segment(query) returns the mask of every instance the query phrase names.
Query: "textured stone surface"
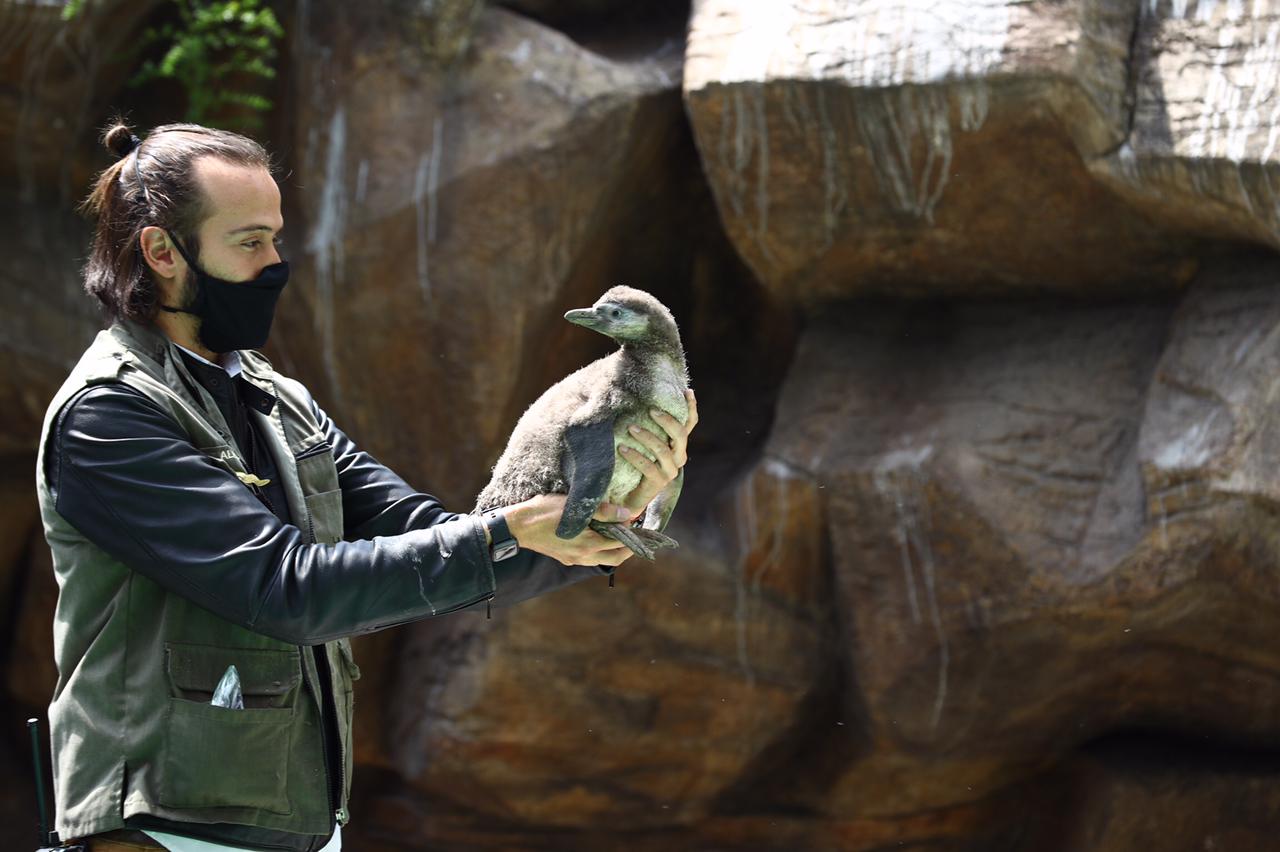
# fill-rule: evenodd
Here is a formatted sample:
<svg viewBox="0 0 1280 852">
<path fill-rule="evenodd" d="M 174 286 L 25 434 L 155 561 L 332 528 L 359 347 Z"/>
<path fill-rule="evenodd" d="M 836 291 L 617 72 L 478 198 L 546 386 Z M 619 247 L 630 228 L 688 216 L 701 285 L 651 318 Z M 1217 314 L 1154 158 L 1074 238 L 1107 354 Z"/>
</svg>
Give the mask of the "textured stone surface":
<svg viewBox="0 0 1280 852">
<path fill-rule="evenodd" d="M 735 4 L 726 0 L 698 0 L 691 22 L 683 91 L 706 169 L 730 236 L 755 273 L 778 294 L 813 306 L 825 299 L 874 292 L 899 295 L 1066 291 L 1095 294 L 1170 288 L 1185 284 L 1189 272 L 1182 260 L 1190 245 L 1170 243 L 1157 220 L 1119 198 L 1090 171 L 1087 163 L 1120 145 L 1129 130 L 1127 53 L 1137 18 L 1137 2 L 1004 3 L 916 2 Z"/>
<path fill-rule="evenodd" d="M 625 29 L 639 21 L 657 18 L 668 21 L 674 18 L 688 19 L 689 0 L 652 0 L 644 4 L 631 3 L 626 0 L 498 0 L 498 4 L 559 28 L 577 29 L 584 26 L 594 29 L 606 26 L 615 29 Z"/>
<path fill-rule="evenodd" d="M 1175 489 L 1154 489 L 1152 457 L 1170 460 L 1198 453 L 1197 435 L 1216 435 L 1208 410 L 1180 401 L 1158 401 L 1166 384 L 1200 400 L 1222 396 L 1234 402 L 1224 443 L 1256 448 L 1270 432 L 1275 278 L 1275 264 L 1224 273 L 1240 286 L 1217 292 L 1224 277 L 1205 276 L 1174 319 L 1160 303 L 1099 307 L 1033 304 L 868 309 L 830 314 L 806 330 L 766 453 L 816 479 L 824 489 L 848 668 L 842 701 L 850 726 L 814 749 L 830 755 L 829 784 L 797 768 L 786 795 L 837 814 L 901 813 L 980 796 L 1052 761 L 1063 749 L 1118 726 L 1146 724 L 1273 744 L 1280 740 L 1280 660 L 1267 642 L 1277 601 L 1275 499 L 1266 491 L 1271 467 L 1257 450 L 1211 455 Z M 1180 378 L 1184 372 L 1202 377 L 1201 387 Z M 1240 357 L 1231 371 L 1220 360 Z"/>
<path fill-rule="evenodd" d="M 14 456 L 6 459 L 6 470 L 0 478 L 0 612 L 14 612 L 13 600 L 21 593 L 29 551 L 34 545 L 44 549 L 43 539 L 33 544 L 31 533 L 38 519 L 38 506 L 32 485 L 34 474 L 34 459 L 30 457 Z"/>
<path fill-rule="evenodd" d="M 7 650 L 5 667 L 7 693 L 14 710 L 19 710 L 23 719 L 33 715 L 44 719 L 57 682 L 57 671 L 53 657 L 53 618 L 57 600 L 58 587 L 53 573 L 51 556 L 38 526 L 26 535 L 27 550 L 23 572 L 17 587 L 19 597 L 12 626 L 13 638 Z"/>
<path fill-rule="evenodd" d="M 1280 755 L 1274 750 L 1233 747 L 1230 743 L 1212 742 L 1198 736 L 1179 738 L 1140 730 L 1122 732 L 1100 739 L 1067 758 L 1062 767 L 1034 784 L 1045 793 L 1054 791 L 1053 810 L 1038 820 L 1043 830 L 1023 850 L 1044 849 L 1059 852 L 1128 852 L 1132 850 L 1158 849 L 1173 852 L 1262 852 L 1275 847 L 1275 827 L 1280 824 L 1280 799 L 1275 781 L 1280 777 Z"/>
<path fill-rule="evenodd" d="M 591 852 L 604 848 L 624 848 L 641 852 L 664 852 L 671 849 L 751 850 L 755 852 L 791 852 L 798 849 L 834 849 L 862 852 L 890 849 L 911 852 L 973 852 L 996 849 L 1012 852 L 1047 852 L 1055 847 L 1038 841 L 1056 836 L 1038 830 L 1039 815 L 1051 813 L 1059 805 L 1044 794 L 1061 788 L 1038 785 L 1028 793 L 1020 790 L 979 803 L 896 820 L 866 819 L 832 819 L 789 813 L 714 816 L 689 827 L 643 829 L 543 829 L 532 833 L 517 823 L 452 808 L 448 803 L 428 802 L 404 792 L 377 794 L 355 804 L 368 818 L 344 831 L 344 839 L 365 852 L 435 848 L 462 848 Z"/>
<path fill-rule="evenodd" d="M 557 29 L 591 52 L 619 60 L 635 59 L 646 56 L 678 57 L 683 53 L 690 8 L 690 0 L 650 0 L 640 3 L 612 0 L 497 0 L 499 4 Z"/>
<path fill-rule="evenodd" d="M 1132 60 L 1137 80 L 1132 128 L 1124 143 L 1090 165 L 1093 170 L 1144 214 L 1176 231 L 1280 246 L 1280 92 L 1280 2 L 1218 2 L 1214 0 L 1140 0 L 1140 21 Z"/>
<path fill-rule="evenodd" d="M 0 355 L 6 366 L 0 378 L 0 457 L 33 455 L 45 407 L 99 326 L 96 307 L 82 294 L 79 267 L 87 250 L 89 231 L 72 208 L 87 191 L 95 170 L 107 164 L 97 157 L 96 126 L 109 99 L 128 74 L 117 55 L 156 3 L 90 2 L 74 23 L 61 22 L 59 5 L 0 0 L 0 116 L 0 187 L 7 201 L 0 209 L 0 299 L 8 316 L 0 325 Z"/>
<path fill-rule="evenodd" d="M 1280 450 L 1280 428 L 1273 402 L 1280 390 L 1280 352 L 1275 331 L 1280 322 L 1279 271 L 1274 263 L 1226 262 L 1210 267 L 1179 307 L 1148 398 L 1138 448 L 1148 515 L 1158 521 L 1159 548 L 1171 553 L 1194 552 L 1206 546 L 1205 538 L 1245 520 L 1238 513 L 1272 508 L 1280 501 L 1280 475 L 1274 463 Z"/>
<path fill-rule="evenodd" d="M 46 406 L 99 327 L 98 310 L 82 290 L 77 266 L 86 249 L 90 233 L 73 213 L 44 202 L 29 203 L 17 202 L 0 210 L 0 251 L 0 297 L 10 318 L 0 325 L 0 356 L 6 365 L 0 377 L 0 456 L 30 457 L 35 452 Z M 34 462 L 29 469 L 34 477 Z"/>
<path fill-rule="evenodd" d="M 94 150 L 95 124 L 130 73 L 130 48 L 137 43 L 138 30 L 160 0 L 88 0 L 79 16 L 68 24 L 61 19 L 63 2 L 44 3 L 26 0 L 0 0 L 0 116 L 0 152 L 0 185 L 14 184 L 17 200 L 28 203 L 53 195 L 65 206 L 77 200 L 94 167 L 88 154 Z"/>
</svg>

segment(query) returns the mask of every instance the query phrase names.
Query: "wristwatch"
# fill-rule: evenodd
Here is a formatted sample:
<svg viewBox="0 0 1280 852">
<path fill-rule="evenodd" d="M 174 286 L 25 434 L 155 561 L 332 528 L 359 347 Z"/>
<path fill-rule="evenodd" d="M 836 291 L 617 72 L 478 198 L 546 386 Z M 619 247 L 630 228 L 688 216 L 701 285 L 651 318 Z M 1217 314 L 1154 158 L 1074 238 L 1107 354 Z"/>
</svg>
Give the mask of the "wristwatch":
<svg viewBox="0 0 1280 852">
<path fill-rule="evenodd" d="M 503 561 L 517 554 L 519 550 L 518 543 L 511 534 L 503 512 L 499 509 L 487 511 L 483 515 L 483 522 L 490 536 L 490 555 L 493 562 Z"/>
</svg>

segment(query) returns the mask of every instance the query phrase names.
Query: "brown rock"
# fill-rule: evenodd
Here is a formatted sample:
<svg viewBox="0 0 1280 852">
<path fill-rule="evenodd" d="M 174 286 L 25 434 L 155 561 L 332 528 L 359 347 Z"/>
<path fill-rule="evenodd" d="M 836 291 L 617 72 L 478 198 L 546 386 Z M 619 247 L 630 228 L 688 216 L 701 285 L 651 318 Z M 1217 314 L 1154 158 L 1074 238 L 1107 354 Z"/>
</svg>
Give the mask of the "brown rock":
<svg viewBox="0 0 1280 852">
<path fill-rule="evenodd" d="M 0 211 L 0 250 L 7 261 L 0 267 L 0 300 L 8 307 L 10 319 L 0 333 L 0 356 L 7 365 L 0 379 L 0 454 L 33 459 L 47 405 L 99 328 L 99 313 L 81 288 L 77 265 L 89 242 L 84 224 L 74 214 L 43 203 L 16 203 Z M 28 486 L 34 490 L 34 460 L 30 461 Z"/>
<path fill-rule="evenodd" d="M 1280 423 L 1276 422 L 1273 401 L 1279 389 L 1280 354 L 1273 340 L 1273 329 L 1280 320 L 1280 302 L 1273 293 L 1280 274 L 1277 264 L 1239 260 L 1219 262 L 1208 268 L 1180 306 L 1167 345 L 1154 376 L 1138 449 L 1149 515 L 1158 522 L 1156 541 L 1161 551 L 1175 552 L 1207 546 L 1204 536 L 1222 533 L 1222 525 L 1246 521 L 1246 517 L 1230 520 L 1253 505 L 1261 509 L 1280 501 L 1280 476 L 1274 463 L 1280 448 Z M 1263 533 L 1271 524 L 1264 522 L 1247 534 Z M 1182 570 L 1195 571 L 1194 564 L 1185 564 Z"/>
<path fill-rule="evenodd" d="M 0 612 L 14 612 L 12 604 L 13 596 L 20 593 L 23 583 L 28 552 L 31 547 L 31 531 L 38 526 L 38 506 L 35 491 L 35 462 L 31 456 L 0 456 L 0 461 L 4 466 L 4 475 L 0 479 Z"/>
<path fill-rule="evenodd" d="M 808 305 L 861 293 L 976 295 L 1056 291 L 1096 294 L 1175 287 L 1186 282 L 1185 243 L 1170 244 L 1155 225 L 1098 183 L 1086 163 L 1122 142 L 1127 129 L 1125 58 L 1136 17 L 1136 3 L 934 3 L 926 15 L 888 0 L 847 9 L 841 4 L 742 4 L 721 0 L 697 0 L 691 21 L 684 84 L 685 98 L 706 171 L 729 235 L 749 266 L 776 295 Z"/>
<path fill-rule="evenodd" d="M 441 66 L 447 66 L 464 58 L 471 46 L 473 33 L 477 22 L 485 6 L 483 0 L 450 0 L 442 3 L 433 3 L 429 8 L 431 14 L 424 14 L 411 2 L 392 4 L 394 11 L 413 28 L 427 56 Z"/>
<path fill-rule="evenodd" d="M 499 4 L 564 32 L 580 44 L 595 52 L 615 58 L 626 55 L 639 55 L 656 50 L 678 54 L 683 50 L 690 6 L 689 0 L 648 0 L 642 4 L 621 0 L 499 0 Z"/>
<path fill-rule="evenodd" d="M 500 4 L 521 13 L 540 20 L 579 21 L 586 18 L 625 13 L 628 6 L 634 5 L 621 0 L 501 0 Z"/>
<path fill-rule="evenodd" d="M 1075 790 L 1061 809 L 1069 815 L 1051 848 L 1063 852 L 1127 852 L 1140 849 L 1158 849 L 1173 852 L 1269 852 L 1275 848 L 1276 828 L 1280 823 L 1280 764 L 1274 751 L 1260 752 L 1206 743 L 1201 740 L 1179 741 L 1137 733 L 1108 738 L 1069 760 L 1059 774 L 1069 779 Z"/>
<path fill-rule="evenodd" d="M 1276 107 L 1280 64 L 1276 36 L 1280 20 L 1280 3 L 1194 3 L 1144 0 L 1137 4 L 1140 20 L 1133 57 L 1137 83 L 1132 128 L 1122 144 L 1090 163 L 1090 169 L 1149 218 L 1177 232 L 1280 246 L 1280 110 Z"/>
<path fill-rule="evenodd" d="M 21 0 L 0 0 L 0 114 L 7 118 L 0 125 L 0 149 L 7 154 L 0 158 L 0 185 L 16 186 L 16 199 L 26 204 L 54 196 L 65 206 L 75 201 L 88 183 L 93 164 L 88 154 L 95 150 L 95 124 L 132 71 L 130 47 L 136 44 L 138 31 L 160 0 L 90 0 L 72 22 L 62 21 L 62 3 L 32 3 Z"/>
<path fill-rule="evenodd" d="M 83 294 L 79 269 L 89 246 L 89 229 L 72 208 L 86 194 L 95 170 L 108 164 L 95 136 L 109 103 L 132 71 L 126 46 L 137 41 L 138 31 L 158 2 L 90 1 L 72 22 L 61 20 L 61 5 L 0 0 L 0 113 L 7 117 L 0 125 L 0 185 L 8 201 L 0 211 L 0 302 L 6 306 L 7 319 L 0 334 L 0 356 L 6 364 L 0 387 L 0 454 L 33 455 L 46 406 L 100 325 L 97 306 Z"/>
<path fill-rule="evenodd" d="M 1045 764 L 1073 744 L 1121 725 L 1141 724 L 1222 734 L 1268 744 L 1279 740 L 1280 663 L 1267 640 L 1280 591 L 1274 579 L 1275 535 L 1264 496 L 1221 495 L 1202 511 L 1162 521 L 1144 491 L 1156 442 L 1144 437 L 1144 401 L 1169 322 L 1169 309 L 1151 302 L 1095 307 L 1017 303 L 978 306 L 863 307 L 829 315 L 805 332 L 767 452 L 813 478 L 825 491 L 844 642 L 848 651 L 842 736 L 820 736 L 808 751 L 838 756 L 815 778 L 796 767 L 788 798 L 843 816 L 904 813 L 974 799 Z M 1205 321 L 1221 337 L 1195 357 L 1207 375 L 1222 375 L 1204 353 L 1235 352 L 1248 333 L 1270 327 L 1255 298 L 1237 295 L 1251 322 Z M 1266 358 L 1273 357 L 1261 338 L 1241 381 L 1257 378 L 1242 406 L 1266 423 Z M 1196 337 L 1192 298 L 1175 324 L 1166 360 Z M 1165 407 L 1186 433 L 1203 423 L 1203 410 Z M 1207 474 L 1196 485 L 1213 492 Z"/>
<path fill-rule="evenodd" d="M 909 852 L 974 852 L 992 849 L 1044 852 L 1052 846 L 1016 846 L 1030 815 L 1022 809 L 1029 804 L 1027 795 L 1007 795 L 978 804 L 921 814 L 897 820 L 867 819 L 831 819 L 786 813 L 771 813 L 755 816 L 717 816 L 688 827 L 629 829 L 565 829 L 541 828 L 533 833 L 520 824 L 453 808 L 448 803 L 424 800 L 409 793 L 387 794 L 357 804 L 363 817 L 344 830 L 344 842 L 349 838 L 363 850 L 417 850 L 422 848 L 590 851 L 619 848 L 640 852 L 665 852 L 672 849 L 742 850 L 746 852 L 790 852 L 800 849 L 876 852 L 887 849 Z M 1048 809 L 1051 805 L 1037 797 L 1029 803 Z"/>
<path fill-rule="evenodd" d="M 21 707 L 23 719 L 34 714 L 44 719 L 57 682 L 57 672 L 53 651 L 53 625 L 58 593 L 58 587 L 53 571 L 51 555 L 40 529 L 28 532 L 28 557 L 20 590 L 21 598 L 17 613 L 13 642 L 6 650 L 6 681 L 8 700 Z"/>
</svg>

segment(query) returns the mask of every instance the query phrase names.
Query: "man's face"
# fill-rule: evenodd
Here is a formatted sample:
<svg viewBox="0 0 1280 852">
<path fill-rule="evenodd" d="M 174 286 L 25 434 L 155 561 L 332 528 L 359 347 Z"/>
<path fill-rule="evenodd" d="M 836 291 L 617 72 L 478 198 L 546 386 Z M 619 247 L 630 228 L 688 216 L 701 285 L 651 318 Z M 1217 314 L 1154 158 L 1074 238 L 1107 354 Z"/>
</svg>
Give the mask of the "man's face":
<svg viewBox="0 0 1280 852">
<path fill-rule="evenodd" d="M 201 157 L 194 162 L 195 177 L 203 192 L 208 216 L 198 229 L 200 249 L 197 263 L 210 275 L 230 281 L 247 281 L 256 278 L 265 267 L 280 261 L 275 241 L 283 228 L 280 191 L 267 169 L 231 164 L 213 157 Z"/>
</svg>

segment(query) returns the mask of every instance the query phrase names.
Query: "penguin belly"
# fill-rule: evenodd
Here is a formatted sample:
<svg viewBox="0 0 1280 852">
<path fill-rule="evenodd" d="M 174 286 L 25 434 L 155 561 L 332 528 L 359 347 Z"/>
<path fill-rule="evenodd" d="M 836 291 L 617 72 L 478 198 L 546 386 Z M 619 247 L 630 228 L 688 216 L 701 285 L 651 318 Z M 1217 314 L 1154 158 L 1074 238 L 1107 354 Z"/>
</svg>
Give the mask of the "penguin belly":
<svg viewBox="0 0 1280 852">
<path fill-rule="evenodd" d="M 641 481 L 644 476 L 618 453 L 618 447 L 625 445 L 637 450 L 651 460 L 655 460 L 653 452 L 629 433 L 628 428 L 634 424 L 646 429 L 661 437 L 666 435 L 665 430 L 646 413 L 617 419 L 614 429 L 615 466 L 605 499 L 612 503 L 622 503 Z M 682 423 L 686 423 L 688 419 L 688 404 L 684 393 L 685 383 L 674 378 L 674 366 L 671 377 L 659 376 L 655 384 L 652 402 L 654 406 L 670 414 Z"/>
<path fill-rule="evenodd" d="M 644 426 L 644 421 L 650 418 L 619 418 L 614 428 L 614 466 L 611 480 L 606 492 L 605 501 L 616 504 L 623 503 L 628 495 L 638 486 L 643 477 L 640 471 L 628 462 L 618 451 L 621 446 L 625 445 L 642 452 L 646 457 L 653 458 L 653 454 L 628 432 L 628 427 L 634 423 Z M 657 434 L 662 434 L 661 430 L 657 430 Z M 647 428 L 654 428 L 655 424 Z"/>
</svg>

